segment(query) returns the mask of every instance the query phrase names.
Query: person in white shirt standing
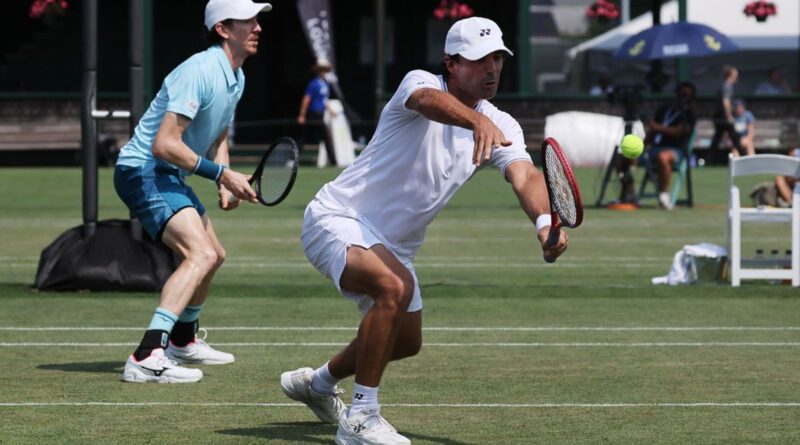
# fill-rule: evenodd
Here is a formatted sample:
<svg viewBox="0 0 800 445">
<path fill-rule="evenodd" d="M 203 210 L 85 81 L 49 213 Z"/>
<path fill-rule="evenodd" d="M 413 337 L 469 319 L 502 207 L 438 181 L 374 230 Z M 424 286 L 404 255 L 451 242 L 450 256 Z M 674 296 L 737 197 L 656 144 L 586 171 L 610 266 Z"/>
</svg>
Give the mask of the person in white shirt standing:
<svg viewBox="0 0 800 445">
<path fill-rule="evenodd" d="M 307 258 L 320 272 L 329 277 L 343 295 L 355 301 L 364 315 L 356 337 L 347 347 L 318 369 L 302 368 L 281 374 L 281 387 L 288 397 L 307 404 L 322 421 L 339 424 L 335 442 L 340 445 L 365 444 L 410 444 L 380 414 L 378 386 L 388 362 L 417 355 L 422 345 L 421 327 L 422 301 L 413 262 L 429 224 L 454 194 L 484 163 L 498 167 L 517 195 L 522 208 L 536 226 L 538 238 L 544 252 L 556 258 L 566 250 L 568 241 L 565 230 L 556 246 L 546 246 L 550 222 L 550 207 L 543 176 L 534 166 L 525 148 L 522 129 L 516 120 L 487 101 L 496 94 L 505 58 L 513 54 L 503 43 L 501 29 L 490 19 L 474 17 L 455 22 L 446 36 L 443 76 L 417 70 L 408 73 L 382 112 L 374 137 L 358 158 L 333 181 L 324 185 L 306 209 L 301 241 Z M 348 411 L 338 396 L 338 381 L 355 374 L 354 398 Z"/>
</svg>

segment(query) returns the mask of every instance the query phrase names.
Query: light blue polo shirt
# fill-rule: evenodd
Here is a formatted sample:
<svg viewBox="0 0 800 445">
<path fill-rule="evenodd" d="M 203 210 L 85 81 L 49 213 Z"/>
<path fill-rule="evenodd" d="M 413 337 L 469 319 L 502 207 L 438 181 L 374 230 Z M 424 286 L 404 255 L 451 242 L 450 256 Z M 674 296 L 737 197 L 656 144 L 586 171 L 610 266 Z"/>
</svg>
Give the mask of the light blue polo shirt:
<svg viewBox="0 0 800 445">
<path fill-rule="evenodd" d="M 232 123 L 236 106 L 243 93 L 245 77 L 241 67 L 234 72 L 226 55 L 220 45 L 213 45 L 205 51 L 195 54 L 174 69 L 165 79 L 158 93 L 136 127 L 133 138 L 122 148 L 116 165 L 136 167 L 149 163 L 156 163 L 178 170 L 176 166 L 154 157 L 152 150 L 154 139 L 162 122 L 165 112 L 173 112 L 193 120 L 182 135 L 183 142 L 200 156 L 205 156 L 211 146 L 228 126 Z M 188 172 L 180 171 L 185 176 Z"/>
</svg>

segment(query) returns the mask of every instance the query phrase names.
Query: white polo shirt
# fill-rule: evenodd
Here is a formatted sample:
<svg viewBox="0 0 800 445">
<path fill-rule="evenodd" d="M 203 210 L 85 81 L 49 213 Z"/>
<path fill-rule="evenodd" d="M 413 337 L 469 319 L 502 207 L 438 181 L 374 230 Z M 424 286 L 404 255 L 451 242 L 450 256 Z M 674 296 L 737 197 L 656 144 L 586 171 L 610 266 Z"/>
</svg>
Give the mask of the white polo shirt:
<svg viewBox="0 0 800 445">
<path fill-rule="evenodd" d="M 430 88 L 446 91 L 446 84 L 442 77 L 420 70 L 414 70 L 406 75 L 395 94 L 383 110 L 374 136 L 360 156 L 333 181 L 323 186 L 309 206 L 315 216 L 340 215 L 358 219 L 379 232 L 396 254 L 409 260 L 413 259 L 422 243 L 427 226 L 455 193 L 477 171 L 472 162 L 474 147 L 472 130 L 433 121 L 412 110 L 405 108 L 405 104 L 413 92 L 422 88 Z M 504 177 L 506 168 L 513 162 L 520 160 L 532 162 L 525 146 L 522 129 L 516 120 L 487 101 L 482 99 L 475 110 L 490 118 L 512 144 L 508 147 L 500 147 L 493 150 L 490 163 L 500 169 Z"/>
</svg>

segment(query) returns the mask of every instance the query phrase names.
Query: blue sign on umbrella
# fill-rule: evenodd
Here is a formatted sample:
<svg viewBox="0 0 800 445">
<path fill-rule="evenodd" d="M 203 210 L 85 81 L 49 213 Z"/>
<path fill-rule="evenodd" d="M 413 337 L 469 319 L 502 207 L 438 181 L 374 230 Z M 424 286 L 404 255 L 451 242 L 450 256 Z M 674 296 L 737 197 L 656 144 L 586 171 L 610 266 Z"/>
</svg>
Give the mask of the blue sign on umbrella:
<svg viewBox="0 0 800 445">
<path fill-rule="evenodd" d="M 669 24 L 656 25 L 637 34 L 625 40 L 613 55 L 617 59 L 642 61 L 659 59 L 683 57 L 701 57 L 733 52 L 738 50 L 738 46 L 726 36 L 712 28 L 701 24 L 685 22 L 677 22 Z"/>
</svg>

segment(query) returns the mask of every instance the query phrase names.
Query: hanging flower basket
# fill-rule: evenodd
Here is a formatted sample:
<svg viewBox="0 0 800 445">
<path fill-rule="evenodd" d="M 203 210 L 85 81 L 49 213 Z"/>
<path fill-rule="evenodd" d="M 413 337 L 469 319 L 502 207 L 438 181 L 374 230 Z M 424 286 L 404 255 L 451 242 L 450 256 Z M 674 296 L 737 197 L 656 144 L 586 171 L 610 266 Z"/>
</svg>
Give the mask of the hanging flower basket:
<svg viewBox="0 0 800 445">
<path fill-rule="evenodd" d="M 52 19 L 54 16 L 61 15 L 65 12 L 68 7 L 68 2 L 65 0 L 33 0 L 29 10 L 29 17 L 33 19 L 44 19 L 42 20 Z"/>
<path fill-rule="evenodd" d="M 449 20 L 459 20 L 463 18 L 471 17 L 474 13 L 474 11 L 470 6 L 465 3 L 452 0 L 441 0 L 438 5 L 433 11 L 433 16 L 439 20 L 451 19 Z"/>
<path fill-rule="evenodd" d="M 758 22 L 765 22 L 769 16 L 776 15 L 777 13 L 777 8 L 774 3 L 763 1 L 755 1 L 746 5 L 746 6 L 743 12 L 747 17 L 755 17 Z"/>
<path fill-rule="evenodd" d="M 586 14 L 588 18 L 602 23 L 612 21 L 617 21 L 620 17 L 620 13 L 619 6 L 615 3 L 609 0 L 598 0 L 587 7 Z"/>
</svg>

